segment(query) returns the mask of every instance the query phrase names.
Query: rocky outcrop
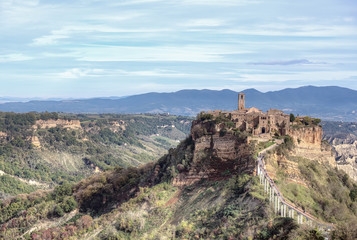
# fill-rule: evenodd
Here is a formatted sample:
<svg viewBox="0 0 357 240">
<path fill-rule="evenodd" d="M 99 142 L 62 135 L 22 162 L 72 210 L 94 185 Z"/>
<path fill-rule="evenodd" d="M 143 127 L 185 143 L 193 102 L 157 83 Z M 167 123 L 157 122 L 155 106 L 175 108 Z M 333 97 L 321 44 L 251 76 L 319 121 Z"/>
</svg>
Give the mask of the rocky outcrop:
<svg viewBox="0 0 357 240">
<path fill-rule="evenodd" d="M 356 181 L 357 181 L 357 141 L 350 143 L 334 144 L 333 147 L 334 152 L 338 169 L 340 169 L 344 171 L 352 178 Z"/>
<path fill-rule="evenodd" d="M 331 144 L 333 149 L 334 156 L 337 164 L 337 168 L 342 170 L 346 172 L 350 177 L 357 181 L 357 127 L 356 123 L 342 122 L 323 122 L 324 130 L 324 140 Z"/>
<path fill-rule="evenodd" d="M 191 134 L 194 147 L 192 161 L 187 168 L 182 164 L 176 165 L 179 173 L 173 180 L 173 185 L 178 186 L 189 185 L 194 183 L 203 179 L 213 180 L 224 179 L 232 174 L 243 173 L 253 174 L 255 170 L 255 161 L 252 156 L 249 146 L 245 137 L 226 128 L 224 123 L 219 124 L 215 124 L 214 121 L 194 121 L 192 125 Z"/>
<path fill-rule="evenodd" d="M 265 161 L 268 174 L 275 179 L 280 170 L 286 178 L 286 181 L 297 183 L 301 185 L 306 185 L 305 179 L 303 178 L 298 166 L 300 161 L 303 159 L 316 160 L 323 164 L 328 164 L 336 168 L 336 162 L 330 145 L 322 141 L 322 128 L 319 126 L 300 126 L 296 127 L 290 128 L 289 133 L 293 141 L 293 147 L 289 150 L 288 154 L 278 154 L 275 150 L 268 155 Z"/>
<path fill-rule="evenodd" d="M 334 167 L 336 167 L 336 162 L 332 150 L 331 146 L 322 142 L 323 132 L 321 126 L 303 126 L 305 127 L 291 128 L 290 127 L 289 134 L 294 140 L 295 147 L 291 154 L 294 156 L 302 157 L 307 159 L 316 160 L 324 164 L 329 164 Z"/>
<path fill-rule="evenodd" d="M 277 179 L 277 174 L 279 170 L 283 172 L 286 177 L 287 181 L 296 183 L 302 185 L 306 185 L 305 179 L 302 176 L 298 166 L 298 162 L 289 159 L 284 156 L 280 156 L 275 152 L 269 155 L 268 154 L 266 161 L 265 160 L 266 166 L 266 170 L 269 175 L 272 179 Z"/>
<path fill-rule="evenodd" d="M 292 127 L 290 128 L 288 133 L 300 147 L 315 148 L 320 148 L 322 141 L 322 128 L 319 126 L 308 126 L 304 127 Z"/>
<path fill-rule="evenodd" d="M 110 122 L 110 128 L 109 128 L 112 132 L 116 133 L 122 131 L 124 131 L 126 128 L 126 123 L 122 120 L 118 121 L 114 121 Z"/>
<path fill-rule="evenodd" d="M 36 136 L 32 136 L 31 138 L 31 142 L 36 148 L 40 148 L 41 146 L 41 144 L 38 137 Z"/>
<path fill-rule="evenodd" d="M 0 139 L 5 138 L 7 137 L 7 133 L 3 132 L 0 131 Z"/>
<path fill-rule="evenodd" d="M 67 120 L 61 119 L 53 120 L 55 119 L 51 119 L 47 120 L 37 120 L 34 126 L 33 127 L 34 129 L 43 128 L 48 128 L 59 127 L 74 129 L 81 129 L 81 125 L 79 120 Z"/>
</svg>

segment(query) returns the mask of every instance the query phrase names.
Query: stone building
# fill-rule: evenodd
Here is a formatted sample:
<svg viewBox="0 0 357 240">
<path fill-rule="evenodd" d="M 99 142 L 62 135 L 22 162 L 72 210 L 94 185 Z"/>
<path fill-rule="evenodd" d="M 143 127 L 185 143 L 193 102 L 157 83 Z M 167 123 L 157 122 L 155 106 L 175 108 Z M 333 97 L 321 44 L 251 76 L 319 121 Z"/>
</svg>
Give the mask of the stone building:
<svg viewBox="0 0 357 240">
<path fill-rule="evenodd" d="M 232 111 L 222 111 L 218 110 L 207 112 L 217 117 L 221 114 L 224 114 L 225 116 L 230 118 L 235 125 L 235 127 L 242 131 L 245 131 L 252 134 L 253 136 L 260 135 L 269 135 L 271 136 L 275 134 L 284 135 L 288 134 L 289 130 L 290 123 L 290 119 L 289 115 L 280 110 L 275 109 L 271 109 L 266 112 L 262 112 L 262 111 L 254 107 L 250 108 L 245 108 L 245 93 L 239 93 L 238 98 L 238 110 Z"/>
</svg>

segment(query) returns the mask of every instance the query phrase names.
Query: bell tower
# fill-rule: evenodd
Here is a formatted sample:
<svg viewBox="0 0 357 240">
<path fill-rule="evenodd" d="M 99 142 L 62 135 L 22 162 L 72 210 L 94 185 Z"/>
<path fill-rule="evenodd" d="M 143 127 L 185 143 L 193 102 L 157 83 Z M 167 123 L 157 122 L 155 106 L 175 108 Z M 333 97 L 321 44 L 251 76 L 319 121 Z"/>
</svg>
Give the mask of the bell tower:
<svg viewBox="0 0 357 240">
<path fill-rule="evenodd" d="M 243 93 L 239 93 L 238 96 L 238 111 L 245 110 L 245 94 Z"/>
</svg>

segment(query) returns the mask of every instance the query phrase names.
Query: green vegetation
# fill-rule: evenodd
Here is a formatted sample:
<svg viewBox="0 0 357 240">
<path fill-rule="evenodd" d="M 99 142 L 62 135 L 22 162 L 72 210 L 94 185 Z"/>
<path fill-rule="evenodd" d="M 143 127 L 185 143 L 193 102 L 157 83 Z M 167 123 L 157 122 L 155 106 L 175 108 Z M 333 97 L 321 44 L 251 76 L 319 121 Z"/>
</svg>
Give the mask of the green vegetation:
<svg viewBox="0 0 357 240">
<path fill-rule="evenodd" d="M 95 115 L 85 114 L 29 113 L 24 114 L 6 113 L 0 113 L 0 170 L 8 174 L 3 180 L 7 183 L 0 187 L 0 194 L 11 195 L 21 193 L 26 193 L 35 189 L 13 178 L 14 176 L 25 179 L 51 184 L 60 184 L 66 181 L 74 183 L 93 173 L 93 169 L 108 170 L 113 169 L 117 166 L 126 167 L 135 166 L 152 161 L 160 157 L 170 148 L 176 146 L 177 141 L 185 138 L 190 129 L 192 118 L 151 114 L 143 115 L 129 115 L 107 114 Z M 48 120 L 53 122 L 57 120 L 79 120 L 81 125 L 70 128 L 59 125 L 55 126 L 40 126 Z M 34 146 L 31 139 L 33 136 L 38 138 L 40 145 L 39 147 Z M 42 122 L 35 122 L 42 119 Z"/>
<path fill-rule="evenodd" d="M 294 149 L 294 142 L 291 136 L 287 135 L 283 137 L 284 141 L 284 142 L 277 147 L 276 150 L 275 150 L 278 155 L 282 156 L 286 156 L 290 153 L 288 152 Z"/>
<path fill-rule="evenodd" d="M 179 127 L 174 127 L 178 120 L 170 116 L 136 115 L 129 119 L 123 120 L 119 117 L 113 125 L 113 115 L 75 115 L 81 120 L 82 130 L 57 128 L 41 129 L 37 132 L 43 148 L 74 154 L 82 151 L 81 159 L 87 167 L 93 165 L 107 170 L 84 179 L 73 185 L 64 175 L 53 191 L 39 191 L 21 195 L 0 201 L 0 239 L 115 239 L 260 239 L 324 239 L 326 234 L 310 227 L 297 225 L 293 219 L 276 217 L 257 176 L 237 173 L 235 164 L 242 159 L 249 164 L 253 154 L 251 146 L 245 143 L 247 134 L 234 129 L 228 117 L 220 116 L 216 120 L 206 115 L 200 123 L 203 129 L 193 129 L 194 136 L 190 136 L 155 163 L 150 162 L 150 158 L 147 153 L 159 146 L 169 148 L 175 140 L 172 136 Z M 347 175 L 328 166 L 297 156 L 288 156 L 295 146 L 290 136 L 284 136 L 284 143 L 269 154 L 279 160 L 270 165 L 276 169 L 276 182 L 284 196 L 298 206 L 325 221 L 336 223 L 336 227 L 330 235 L 335 239 L 355 239 L 357 235 L 356 227 L 357 205 L 357 186 Z M 238 157 L 228 164 L 214 156 L 214 152 L 206 149 L 198 150 L 194 154 L 196 137 L 214 134 L 237 142 Z M 149 162 L 141 167 L 131 167 L 123 168 L 124 163 L 128 165 L 136 165 L 131 162 L 123 162 L 124 155 L 115 154 L 113 150 L 124 149 L 124 147 L 133 148 L 143 161 Z M 198 173 L 193 178 L 206 174 L 211 163 L 219 165 L 218 171 L 208 179 L 204 178 L 193 183 L 175 181 L 192 170 Z M 306 184 L 298 184 L 288 181 L 295 172 L 285 171 L 284 165 L 286 158 L 296 165 L 296 171 Z M 153 126 L 142 130 L 129 127 L 131 123 L 141 122 L 154 121 Z M 258 143 L 255 149 L 259 151 L 273 145 L 272 141 Z M 12 170 L 9 165 L 4 164 L 2 167 Z M 218 133 L 215 124 L 219 124 Z M 18 169 L 26 165 L 17 165 Z M 40 150 L 30 149 L 35 152 Z"/>
<path fill-rule="evenodd" d="M 2 175 L 4 176 L 0 176 L 0 192 L 2 193 L 9 194 L 13 194 L 28 193 L 36 190 L 36 188 L 30 185 L 20 181 L 15 178 L 11 177 L 7 175 Z"/>
<path fill-rule="evenodd" d="M 267 148 L 273 145 L 274 145 L 274 141 L 266 141 L 264 142 L 260 142 L 256 144 L 254 148 L 255 150 L 254 157 L 256 158 L 258 154 L 258 153 Z"/>
<path fill-rule="evenodd" d="M 356 196 L 357 184 L 350 179 L 347 174 L 340 170 L 335 169 L 328 165 L 320 163 L 316 161 L 303 158 L 292 157 L 285 155 L 290 160 L 298 163 L 299 172 L 306 185 L 303 185 L 288 181 L 289 177 L 283 169 L 278 170 L 276 174 L 277 178 L 276 182 L 284 197 L 302 209 L 310 213 L 323 221 L 336 224 L 336 228 L 333 232 L 333 236 L 339 236 L 332 239 L 354 239 L 357 235 L 357 231 L 350 226 L 357 224 L 357 202 Z"/>
<path fill-rule="evenodd" d="M 296 123 L 296 124 L 292 126 L 295 128 L 305 126 L 319 126 L 320 122 L 321 124 L 321 119 L 316 118 L 312 118 L 308 116 L 303 117 L 299 117 L 293 118 L 296 116 L 290 115 L 290 121 Z M 291 120 L 294 119 L 293 121 Z"/>
<path fill-rule="evenodd" d="M 213 120 L 214 116 L 211 114 L 206 113 L 202 112 L 201 113 L 197 115 L 197 120 L 203 121 L 207 120 L 210 121 L 208 120 Z"/>
</svg>

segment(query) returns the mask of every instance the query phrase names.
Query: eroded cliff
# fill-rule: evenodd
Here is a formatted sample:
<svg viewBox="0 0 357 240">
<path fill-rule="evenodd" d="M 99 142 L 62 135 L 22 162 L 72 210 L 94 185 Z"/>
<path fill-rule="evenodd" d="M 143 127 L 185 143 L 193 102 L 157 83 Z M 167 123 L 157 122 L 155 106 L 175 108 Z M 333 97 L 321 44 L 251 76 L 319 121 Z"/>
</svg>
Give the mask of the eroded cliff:
<svg viewBox="0 0 357 240">
<path fill-rule="evenodd" d="M 203 179 L 210 180 L 217 180 L 226 178 L 234 174 L 243 173 L 254 174 L 256 162 L 252 154 L 252 148 L 247 142 L 247 136 L 243 133 L 236 131 L 229 127 L 226 122 L 217 123 L 213 120 L 197 120 L 192 122 L 191 134 L 189 138 L 179 146 L 178 150 L 171 150 L 168 155 L 162 159 L 156 167 L 158 175 L 167 168 L 170 168 L 173 178 L 173 184 L 176 186 L 190 185 Z M 171 162 L 171 166 L 163 166 L 160 162 Z"/>
<path fill-rule="evenodd" d="M 322 136 L 323 132 L 321 127 L 317 125 L 313 126 L 300 126 L 302 125 L 293 127 L 289 131 L 289 136 L 285 137 L 285 142 L 274 151 L 270 151 L 266 158 L 267 169 L 270 175 L 275 179 L 282 177 L 285 181 L 297 183 L 301 185 L 307 185 L 299 166 L 299 162 L 307 160 L 310 161 L 318 161 L 319 163 L 333 167 L 336 167 L 336 162 L 330 145 L 322 140 Z"/>
<path fill-rule="evenodd" d="M 294 156 L 301 157 L 312 160 L 316 160 L 324 164 L 329 164 L 333 167 L 336 167 L 336 162 L 332 152 L 332 149 L 330 145 L 322 141 L 323 131 L 321 126 L 315 125 L 317 126 L 307 126 L 291 128 L 288 134 L 293 138 L 295 147 L 290 155 Z"/>
</svg>

